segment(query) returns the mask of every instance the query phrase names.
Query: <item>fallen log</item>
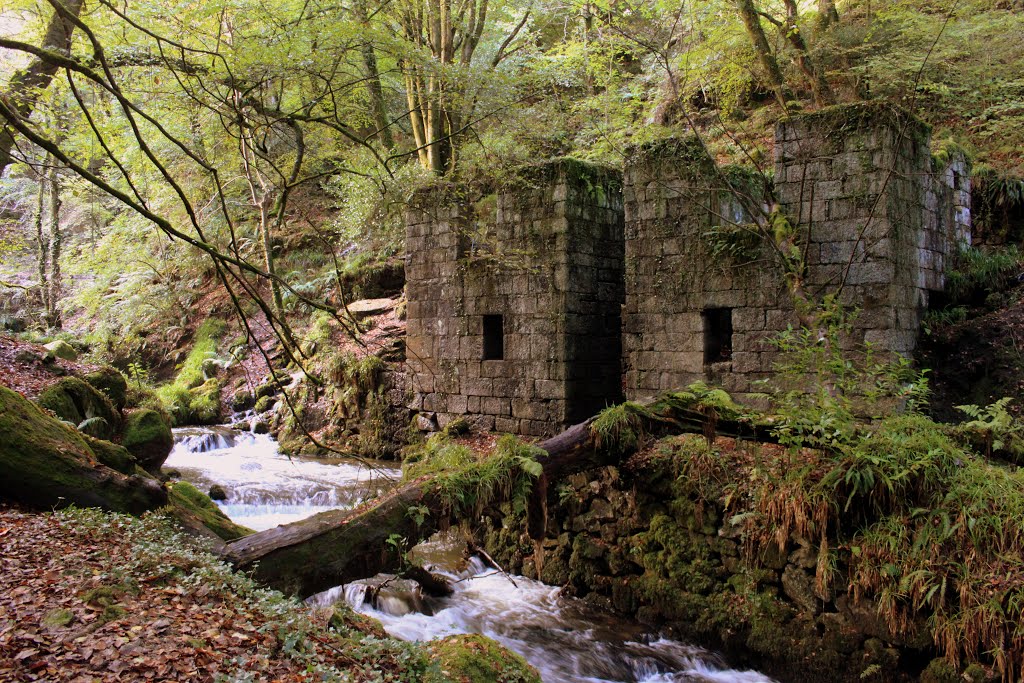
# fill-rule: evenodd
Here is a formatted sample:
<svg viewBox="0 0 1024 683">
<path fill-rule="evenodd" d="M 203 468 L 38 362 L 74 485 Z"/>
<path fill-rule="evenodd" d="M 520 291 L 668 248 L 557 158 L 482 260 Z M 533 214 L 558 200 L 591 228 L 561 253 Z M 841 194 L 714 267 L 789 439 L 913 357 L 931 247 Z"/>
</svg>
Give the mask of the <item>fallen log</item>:
<svg viewBox="0 0 1024 683">
<path fill-rule="evenodd" d="M 304 597 L 334 586 L 399 568 L 400 555 L 388 539 L 399 537 L 412 543 L 450 525 L 453 521 L 431 477 L 404 484 L 386 495 L 352 510 L 328 511 L 300 521 L 259 532 L 227 544 L 225 557 L 239 568 L 249 568 L 257 580 L 282 591 Z M 537 445 L 548 455 L 538 458 L 543 470 L 532 490 L 528 512 L 530 535 L 535 539 L 543 538 L 548 482 L 593 467 L 620 462 L 636 450 L 640 435 L 656 435 L 671 431 L 773 440 L 767 427 L 755 424 L 736 407 L 708 405 L 691 393 L 666 395 L 648 405 L 626 404 L 575 426 Z M 410 514 L 410 508 L 429 510 L 429 515 Z"/>
</svg>

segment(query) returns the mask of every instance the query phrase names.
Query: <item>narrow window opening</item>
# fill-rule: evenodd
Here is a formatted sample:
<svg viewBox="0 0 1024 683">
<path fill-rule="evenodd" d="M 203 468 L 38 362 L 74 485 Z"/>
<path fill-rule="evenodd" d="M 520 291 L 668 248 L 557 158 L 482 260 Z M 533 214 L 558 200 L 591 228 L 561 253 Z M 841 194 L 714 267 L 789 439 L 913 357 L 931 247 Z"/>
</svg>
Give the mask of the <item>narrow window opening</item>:
<svg viewBox="0 0 1024 683">
<path fill-rule="evenodd" d="M 504 331 L 503 316 L 499 314 L 483 315 L 483 360 L 504 360 Z"/>
<path fill-rule="evenodd" d="M 702 314 L 704 334 L 704 361 L 705 365 L 732 360 L 732 310 L 728 308 L 705 309 Z"/>
</svg>

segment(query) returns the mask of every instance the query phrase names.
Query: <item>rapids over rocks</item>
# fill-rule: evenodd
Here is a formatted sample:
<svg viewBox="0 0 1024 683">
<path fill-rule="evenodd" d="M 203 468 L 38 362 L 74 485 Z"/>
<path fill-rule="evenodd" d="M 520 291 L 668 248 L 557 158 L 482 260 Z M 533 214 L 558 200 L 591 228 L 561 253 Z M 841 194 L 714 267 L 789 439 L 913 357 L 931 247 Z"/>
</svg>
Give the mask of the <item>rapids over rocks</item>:
<svg viewBox="0 0 1024 683">
<path fill-rule="evenodd" d="M 465 561 L 449 538 L 421 545 L 416 551 L 433 570 L 449 579 L 455 591 L 449 598 L 423 596 L 415 582 L 382 575 L 331 589 L 308 599 L 313 604 L 329 604 L 342 599 L 361 612 L 380 620 L 390 635 L 407 640 L 430 640 L 460 633 L 482 633 L 524 656 L 548 683 L 650 683 L 684 681 L 763 683 L 772 680 L 756 672 L 731 670 L 712 652 L 653 634 L 637 624 L 599 612 L 582 601 L 562 596 L 560 589 L 520 576 L 510 577 L 485 565 L 477 556 Z M 237 523 L 259 530 L 298 520 L 328 509 L 354 507 L 400 476 L 391 463 L 372 463 L 376 470 L 350 461 L 283 456 L 272 437 L 218 427 L 175 429 L 175 448 L 164 466 L 204 491 L 216 484 L 224 488 L 228 499 L 217 504 Z"/>
</svg>

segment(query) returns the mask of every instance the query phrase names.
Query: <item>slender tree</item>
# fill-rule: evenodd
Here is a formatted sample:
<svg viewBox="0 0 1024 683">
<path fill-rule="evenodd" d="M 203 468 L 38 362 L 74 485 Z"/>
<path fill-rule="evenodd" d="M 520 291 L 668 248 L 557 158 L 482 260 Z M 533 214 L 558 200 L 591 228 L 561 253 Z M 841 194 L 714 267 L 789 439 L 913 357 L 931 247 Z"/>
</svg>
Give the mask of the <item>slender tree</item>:
<svg viewBox="0 0 1024 683">
<path fill-rule="evenodd" d="M 0 100 L 6 101 L 9 111 L 23 119 L 28 119 L 32 114 L 41 93 L 46 90 L 60 66 L 55 60 L 37 55 L 26 67 L 16 72 L 9 81 L 6 91 L 0 93 Z M 84 5 L 84 0 L 67 0 L 54 8 L 54 12 L 48 24 L 40 46 L 42 50 L 65 55 L 70 52 L 72 36 L 75 27 L 74 19 L 78 17 Z M 0 176 L 12 161 L 11 153 L 15 143 L 14 129 L 8 124 L 0 127 Z"/>
<path fill-rule="evenodd" d="M 791 97 L 781 69 L 775 56 L 770 47 L 761 23 L 761 14 L 756 8 L 753 0 L 735 0 L 737 9 L 743 22 L 746 31 L 752 42 L 757 56 L 769 85 L 776 99 L 784 109 L 787 104 Z"/>
</svg>

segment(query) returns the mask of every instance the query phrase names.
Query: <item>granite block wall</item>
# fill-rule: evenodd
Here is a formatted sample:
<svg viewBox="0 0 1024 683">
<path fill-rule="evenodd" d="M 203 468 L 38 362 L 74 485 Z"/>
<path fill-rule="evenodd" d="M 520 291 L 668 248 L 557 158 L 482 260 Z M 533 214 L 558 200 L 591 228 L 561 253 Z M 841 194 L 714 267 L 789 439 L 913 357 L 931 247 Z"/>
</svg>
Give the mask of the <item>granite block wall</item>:
<svg viewBox="0 0 1024 683">
<path fill-rule="evenodd" d="M 420 412 L 422 428 L 442 428 L 455 418 L 466 414 L 476 428 L 545 437 L 589 416 L 621 397 L 620 305 L 623 298 L 623 232 L 620 176 L 617 172 L 567 159 L 527 168 L 492 197 L 471 204 L 461 197 L 462 188 L 439 186 L 417 194 L 407 213 L 408 361 L 414 409 Z"/>
<path fill-rule="evenodd" d="M 749 382 L 771 370 L 760 350 L 767 326 L 782 327 L 791 319 L 783 300 L 784 285 L 762 262 L 766 255 L 757 248 L 738 263 L 715 255 L 708 235 L 714 228 L 732 228 L 741 238 L 750 217 L 743 203 L 760 204 L 757 177 L 718 174 L 697 137 L 684 137 L 638 148 L 627 157 L 624 172 L 624 205 L 626 228 L 626 301 L 623 314 L 624 387 L 628 398 L 641 399 L 700 380 L 712 380 L 729 390 L 746 389 Z M 716 347 L 713 333 L 717 326 L 725 337 Z M 736 200 L 746 193 L 745 202 Z"/>
<path fill-rule="evenodd" d="M 780 355 L 770 340 L 799 321 L 774 245 L 763 240 L 767 217 L 777 209 L 791 220 L 805 263 L 802 286 L 814 301 L 830 293 L 859 313 L 841 344 L 852 350 L 869 343 L 882 352 L 910 354 L 930 292 L 942 290 L 951 255 L 970 239 L 970 169 L 961 153 L 946 154 L 940 163 L 929 152 L 929 128 L 898 108 L 861 102 L 788 118 L 776 126 L 774 178 L 766 178 L 751 169 L 716 166 L 696 136 L 665 140 L 632 150 L 621 173 L 565 159 L 529 167 L 493 196 L 468 202 L 465 189 L 443 184 L 416 194 L 407 213 L 408 358 L 413 404 L 424 430 L 442 428 L 457 416 L 469 415 L 475 427 L 542 437 L 588 417 L 622 397 L 639 400 L 704 379 L 742 398 L 764 391 Z"/>
<path fill-rule="evenodd" d="M 623 177 L 626 230 L 626 304 L 623 312 L 624 382 L 627 398 L 644 398 L 698 380 L 712 381 L 739 395 L 763 390 L 758 381 L 768 378 L 779 355 L 768 339 L 798 322 L 777 258 L 764 247 L 725 253 L 714 248 L 728 230 L 738 233 L 760 213 L 771 209 L 758 194 L 757 182 L 744 182 L 742 173 L 717 170 L 696 138 L 690 137 L 638 148 L 627 159 Z M 942 289 L 948 256 L 968 231 L 969 216 L 954 206 L 964 206 L 963 160 L 937 172 L 933 168 L 926 126 L 896 107 L 857 103 L 785 119 L 776 127 L 774 197 L 797 230 L 806 261 L 804 288 L 814 299 L 833 292 L 843 304 L 861 310 L 843 344 L 852 349 L 869 342 L 881 351 L 908 354 L 913 350 L 929 291 Z"/>
</svg>

